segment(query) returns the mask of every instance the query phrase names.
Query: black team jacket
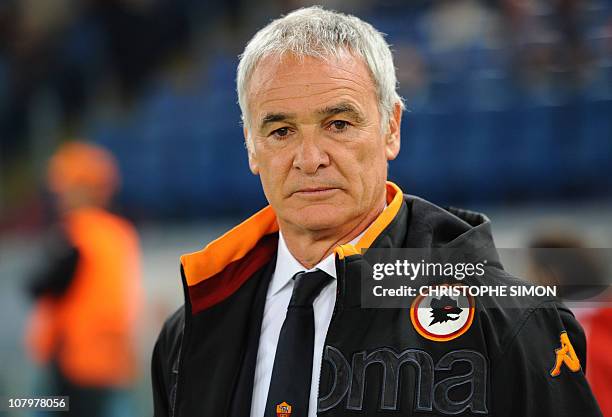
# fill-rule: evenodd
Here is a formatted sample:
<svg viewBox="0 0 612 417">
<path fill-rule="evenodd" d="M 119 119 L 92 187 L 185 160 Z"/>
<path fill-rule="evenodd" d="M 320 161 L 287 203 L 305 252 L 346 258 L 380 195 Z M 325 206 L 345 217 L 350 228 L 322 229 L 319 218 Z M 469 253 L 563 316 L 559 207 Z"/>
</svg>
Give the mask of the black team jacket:
<svg viewBox="0 0 612 417">
<path fill-rule="evenodd" d="M 554 298 L 518 297 L 502 305 L 495 298 L 477 299 L 470 311 L 470 322 L 451 340 L 435 339 L 416 324 L 410 308 L 361 308 L 361 269 L 369 266 L 360 250 L 371 248 L 437 248 L 458 247 L 494 250 L 489 220 L 481 214 L 455 209 L 445 210 L 414 196 L 404 195 L 393 183 L 387 183 L 387 206 L 356 246 L 344 245 L 336 248 L 337 294 L 334 311 L 326 339 L 320 378 L 318 416 L 428 416 L 588 417 L 601 415 L 585 377 L 586 363 L 586 341 L 582 330 L 570 310 Z M 259 336 L 267 288 L 274 269 L 279 228 L 272 209 L 267 207 L 198 252 L 181 257 L 181 271 L 186 304 L 167 320 L 155 345 L 152 361 L 152 377 L 155 417 L 196 417 L 249 417 Z M 522 283 L 508 274 L 494 260 L 488 264 L 482 282 L 490 284 Z"/>
</svg>

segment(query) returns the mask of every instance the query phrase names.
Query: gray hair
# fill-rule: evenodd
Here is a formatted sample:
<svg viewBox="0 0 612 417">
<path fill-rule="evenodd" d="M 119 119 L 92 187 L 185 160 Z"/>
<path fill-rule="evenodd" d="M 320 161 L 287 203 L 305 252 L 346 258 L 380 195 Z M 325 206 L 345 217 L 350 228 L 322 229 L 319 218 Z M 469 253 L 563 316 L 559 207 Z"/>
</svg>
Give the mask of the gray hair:
<svg viewBox="0 0 612 417">
<path fill-rule="evenodd" d="M 363 58 L 373 78 L 379 102 L 379 109 L 384 127 L 392 115 L 395 104 L 399 103 L 403 107 L 403 101 L 397 92 L 397 82 L 392 54 L 389 46 L 385 41 L 382 34 L 369 24 L 354 16 L 326 10 L 319 5 L 295 10 L 287 15 L 275 20 L 257 32 L 249 42 L 241 55 L 237 71 L 237 87 L 238 99 L 242 114 L 243 123 L 250 128 L 249 110 L 246 100 L 249 81 L 258 63 L 264 58 L 270 56 L 282 56 L 287 53 L 300 57 L 309 56 L 323 59 L 339 56 L 343 51 L 347 50 L 359 57 Z M 250 146 L 249 139 L 246 146 Z"/>
</svg>

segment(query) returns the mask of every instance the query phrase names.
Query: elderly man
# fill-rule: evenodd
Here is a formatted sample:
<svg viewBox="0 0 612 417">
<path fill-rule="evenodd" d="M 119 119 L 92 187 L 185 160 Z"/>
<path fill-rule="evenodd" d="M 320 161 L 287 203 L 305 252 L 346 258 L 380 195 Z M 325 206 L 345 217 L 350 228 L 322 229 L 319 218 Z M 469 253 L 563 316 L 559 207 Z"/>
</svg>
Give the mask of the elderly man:
<svg viewBox="0 0 612 417">
<path fill-rule="evenodd" d="M 485 216 L 460 210 L 447 211 L 403 192 L 387 180 L 387 163 L 400 151 L 400 126 L 403 104 L 396 91 L 396 79 L 391 53 L 380 32 L 357 18 L 313 7 L 298 10 L 262 28 L 246 46 L 238 68 L 237 85 L 251 172 L 259 176 L 270 205 L 199 251 L 180 258 L 186 304 L 166 322 L 154 349 L 152 370 L 155 416 L 298 416 L 398 415 L 595 416 L 600 415 L 584 376 L 584 335 L 569 310 L 552 299 L 526 298 L 518 308 L 487 309 L 477 304 L 461 310 L 449 297 L 434 300 L 447 313 L 466 311 L 464 321 L 459 313 L 439 329 L 406 309 L 362 308 L 360 271 L 368 265 L 363 253 L 371 248 L 435 248 L 452 247 L 493 248 L 489 223 Z M 512 281 L 498 265 L 488 267 L 489 278 Z"/>
</svg>

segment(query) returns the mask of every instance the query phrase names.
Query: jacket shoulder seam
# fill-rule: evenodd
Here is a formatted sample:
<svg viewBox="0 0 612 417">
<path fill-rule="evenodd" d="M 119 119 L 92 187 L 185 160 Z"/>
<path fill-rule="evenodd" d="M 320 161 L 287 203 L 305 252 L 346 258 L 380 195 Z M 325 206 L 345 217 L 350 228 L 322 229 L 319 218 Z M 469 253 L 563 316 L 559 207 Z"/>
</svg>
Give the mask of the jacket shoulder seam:
<svg viewBox="0 0 612 417">
<path fill-rule="evenodd" d="M 515 327 L 510 331 L 510 335 L 508 341 L 504 343 L 505 348 L 495 357 L 493 357 L 491 361 L 493 364 L 498 362 L 502 360 L 515 343 L 518 336 L 529 320 L 533 316 L 536 311 L 542 307 L 547 304 L 551 304 L 556 307 L 557 302 L 553 299 L 545 299 L 533 306 L 525 313 L 523 317 Z"/>
</svg>

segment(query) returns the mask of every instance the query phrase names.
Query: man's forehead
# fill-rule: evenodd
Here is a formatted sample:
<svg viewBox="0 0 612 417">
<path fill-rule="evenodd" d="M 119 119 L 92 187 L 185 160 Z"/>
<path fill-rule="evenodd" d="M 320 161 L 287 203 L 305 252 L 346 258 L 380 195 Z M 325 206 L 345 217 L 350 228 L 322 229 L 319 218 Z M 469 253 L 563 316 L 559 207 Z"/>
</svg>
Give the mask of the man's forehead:
<svg viewBox="0 0 612 417">
<path fill-rule="evenodd" d="M 256 65 L 251 78 L 251 88 L 259 89 L 265 85 L 290 82 L 304 81 L 300 78 L 318 80 L 322 80 L 327 76 L 333 79 L 345 77 L 352 79 L 356 77 L 364 82 L 368 81 L 373 84 L 368 68 L 364 60 L 350 52 L 345 51 L 335 55 L 320 57 L 305 56 L 299 57 L 292 54 L 272 55 L 262 58 Z"/>
<path fill-rule="evenodd" d="M 275 107 L 279 105 L 286 106 L 285 101 L 289 100 L 293 103 L 305 100 L 318 103 L 317 107 L 323 107 L 340 100 L 362 99 L 364 95 L 370 96 L 375 93 L 375 85 L 364 60 L 347 52 L 338 57 L 332 56 L 326 59 L 311 57 L 298 58 L 294 56 L 266 57 L 259 62 L 251 77 L 248 98 L 250 107 L 256 104 L 256 112 L 264 110 L 258 107 Z"/>
</svg>

